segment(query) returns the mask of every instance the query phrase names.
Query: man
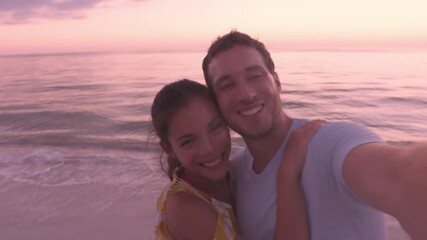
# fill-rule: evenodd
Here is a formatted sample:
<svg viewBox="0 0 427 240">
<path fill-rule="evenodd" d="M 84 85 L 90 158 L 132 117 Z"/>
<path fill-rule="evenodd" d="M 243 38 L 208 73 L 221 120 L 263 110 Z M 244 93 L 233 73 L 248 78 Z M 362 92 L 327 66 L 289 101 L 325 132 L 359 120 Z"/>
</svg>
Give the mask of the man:
<svg viewBox="0 0 427 240">
<path fill-rule="evenodd" d="M 320 129 L 312 139 L 309 147 L 301 181 L 306 198 L 310 222 L 311 240 L 352 239 L 380 240 L 385 239 L 384 212 L 396 217 L 414 240 L 427 240 L 427 143 L 421 143 L 408 146 L 393 146 L 383 143 L 379 137 L 362 127 L 349 123 L 328 123 Z M 281 108 L 281 83 L 274 67 L 274 63 L 264 45 L 260 42 L 243 33 L 233 31 L 215 40 L 203 61 L 203 69 L 206 83 L 214 95 L 223 116 L 231 128 L 242 136 L 247 146 L 245 151 L 238 153 L 232 164 L 236 177 L 237 192 L 236 196 L 237 216 L 242 233 L 247 239 L 272 239 L 276 220 L 276 172 L 290 133 L 306 121 L 289 117 Z"/>
</svg>

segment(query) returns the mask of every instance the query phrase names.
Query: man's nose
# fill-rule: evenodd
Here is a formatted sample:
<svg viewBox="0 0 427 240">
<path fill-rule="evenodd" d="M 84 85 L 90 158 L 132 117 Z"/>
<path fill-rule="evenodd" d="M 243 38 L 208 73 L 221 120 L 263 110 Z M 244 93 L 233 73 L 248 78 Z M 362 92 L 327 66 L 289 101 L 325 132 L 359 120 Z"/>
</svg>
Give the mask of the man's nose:
<svg viewBox="0 0 427 240">
<path fill-rule="evenodd" d="M 239 93 L 240 100 L 245 101 L 251 101 L 255 95 L 255 93 L 254 89 L 245 82 L 240 82 L 242 83 L 239 83 L 237 87 L 238 87 L 238 95 Z"/>
</svg>

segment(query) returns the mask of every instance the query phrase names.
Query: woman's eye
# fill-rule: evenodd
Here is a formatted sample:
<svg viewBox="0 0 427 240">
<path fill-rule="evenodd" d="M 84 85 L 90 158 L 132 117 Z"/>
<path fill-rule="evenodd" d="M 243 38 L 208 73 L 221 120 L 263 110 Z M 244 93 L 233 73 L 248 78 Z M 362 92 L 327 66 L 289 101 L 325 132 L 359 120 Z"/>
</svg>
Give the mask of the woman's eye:
<svg viewBox="0 0 427 240">
<path fill-rule="evenodd" d="M 180 144 L 181 148 L 182 147 L 186 146 L 192 143 L 194 141 L 190 140 L 184 140 L 186 141 L 182 141 Z"/>
</svg>

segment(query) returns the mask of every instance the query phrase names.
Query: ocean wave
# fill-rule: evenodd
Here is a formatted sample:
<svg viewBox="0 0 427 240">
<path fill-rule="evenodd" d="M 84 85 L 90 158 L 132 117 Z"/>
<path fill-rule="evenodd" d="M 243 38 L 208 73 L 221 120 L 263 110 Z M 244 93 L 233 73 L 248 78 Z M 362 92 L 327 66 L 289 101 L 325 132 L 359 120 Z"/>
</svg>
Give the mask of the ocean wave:
<svg viewBox="0 0 427 240">
<path fill-rule="evenodd" d="M 11 111 L 26 110 L 30 110 L 34 111 L 36 109 L 42 109 L 41 106 L 40 106 L 36 104 L 10 104 L 8 105 L 0 106 L 0 110 L 7 111 Z M 1 115 L 3 114 L 0 114 L 0 123 L 1 121 Z"/>
<path fill-rule="evenodd" d="M 151 150 L 156 147 L 153 147 L 154 143 L 147 141 L 148 137 L 146 136 L 142 136 L 138 139 L 133 139 L 127 138 L 121 139 L 116 136 L 112 137 L 108 137 L 94 136 L 90 137 L 86 136 L 79 136 L 72 133 L 54 133 L 50 134 L 42 134 L 12 135 L 6 135 L 0 139 L 0 146 L 14 146 L 18 145 L 35 147 L 46 146 L 63 147 L 71 149 L 113 149 L 125 151 L 142 151 Z"/>
<path fill-rule="evenodd" d="M 300 109 L 315 108 L 317 105 L 313 103 L 308 102 L 296 101 L 287 101 L 282 103 L 282 107 L 288 109 Z"/>
<path fill-rule="evenodd" d="M 61 111 L 58 110 L 54 111 L 21 112 L 4 113 L 0 113 L 0 126 L 7 127 L 10 131 L 20 130 L 24 130 L 28 131 L 37 130 L 62 129 L 76 129 L 92 131 L 97 128 L 103 128 L 114 124 L 114 121 L 108 118 L 93 112 L 85 111 L 69 112 L 71 111 Z"/>
<path fill-rule="evenodd" d="M 102 152 L 93 150 L 56 148 L 45 146 L 37 148 L 14 147 L 2 147 L 0 155 L 0 175 L 11 181 L 15 182 L 47 186 L 56 186 L 71 185 L 93 183 L 98 183 L 128 187 L 142 187 L 160 176 L 161 171 L 158 152 L 143 152 L 133 153 L 108 149 Z"/>
<path fill-rule="evenodd" d="M 53 86 L 41 88 L 40 87 L 37 91 L 45 92 L 49 92 L 54 91 L 54 92 L 61 91 L 92 91 L 102 89 L 106 87 L 106 85 L 102 84 L 85 84 L 81 85 L 65 85 Z"/>
<path fill-rule="evenodd" d="M 386 97 L 379 99 L 382 102 L 390 103 L 395 104 L 400 104 L 415 105 L 425 107 L 427 106 L 427 100 L 417 98 L 413 97 Z"/>
</svg>

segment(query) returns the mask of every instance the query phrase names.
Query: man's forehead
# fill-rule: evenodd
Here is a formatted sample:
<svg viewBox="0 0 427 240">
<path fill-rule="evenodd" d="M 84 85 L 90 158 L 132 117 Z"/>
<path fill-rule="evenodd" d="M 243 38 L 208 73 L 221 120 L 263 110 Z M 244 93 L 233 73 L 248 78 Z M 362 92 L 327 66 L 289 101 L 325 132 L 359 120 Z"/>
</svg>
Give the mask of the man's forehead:
<svg viewBox="0 0 427 240">
<path fill-rule="evenodd" d="M 251 58 L 258 58 L 258 57 L 262 58 L 261 54 L 259 52 L 256 48 L 250 46 L 242 45 L 236 45 L 232 47 L 224 50 L 216 54 L 216 56 L 212 58 L 212 60 L 217 59 L 223 59 L 239 57 L 244 56 L 251 56 Z"/>
<path fill-rule="evenodd" d="M 238 47 L 237 46 L 230 49 L 223 51 L 213 58 L 208 67 L 210 74 L 212 75 L 229 73 L 230 74 L 235 71 L 244 71 L 257 69 L 261 68 L 265 68 L 265 64 L 261 55 L 255 48 L 247 47 L 246 46 Z"/>
</svg>

